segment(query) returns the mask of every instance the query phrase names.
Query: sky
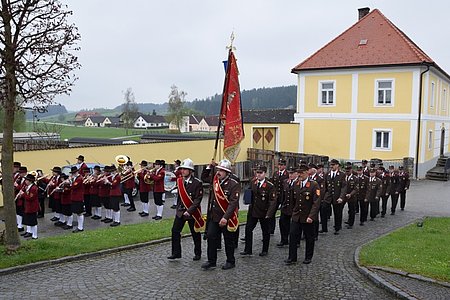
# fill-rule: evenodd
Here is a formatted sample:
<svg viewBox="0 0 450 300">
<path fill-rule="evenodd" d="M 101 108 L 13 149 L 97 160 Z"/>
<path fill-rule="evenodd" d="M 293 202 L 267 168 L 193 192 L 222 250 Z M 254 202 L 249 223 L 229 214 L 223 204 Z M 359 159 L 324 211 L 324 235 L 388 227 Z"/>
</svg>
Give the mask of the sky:
<svg viewBox="0 0 450 300">
<path fill-rule="evenodd" d="M 290 70 L 356 22 L 358 17 L 357 9 L 363 7 L 377 8 L 419 46 L 445 71 L 450 72 L 450 42 L 447 31 L 450 26 L 450 1 L 444 0 L 413 1 L 409 0 L 374 0 L 370 1 L 352 0 L 319 0 L 315 1 L 297 0 L 193 0 L 189 1 L 175 0 L 61 0 L 74 12 L 71 21 L 76 24 L 81 35 L 79 58 L 82 68 L 75 73 L 79 77 L 70 96 L 58 96 L 55 101 L 72 111 L 97 108 L 113 108 L 124 102 L 124 91 L 131 87 L 137 103 L 167 103 L 172 84 L 187 93 L 186 100 L 202 99 L 221 92 L 223 88 L 224 72 L 222 61 L 227 59 L 227 46 L 230 42 L 230 34 L 234 32 L 235 54 L 239 69 L 241 90 L 265 87 L 295 85 L 298 79 Z"/>
</svg>

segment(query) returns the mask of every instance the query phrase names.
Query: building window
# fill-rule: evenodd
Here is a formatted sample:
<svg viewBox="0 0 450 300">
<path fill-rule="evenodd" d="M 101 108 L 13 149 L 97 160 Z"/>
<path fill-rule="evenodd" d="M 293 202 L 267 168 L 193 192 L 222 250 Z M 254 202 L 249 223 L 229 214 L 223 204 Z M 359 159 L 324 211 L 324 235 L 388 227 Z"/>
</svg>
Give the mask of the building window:
<svg viewBox="0 0 450 300">
<path fill-rule="evenodd" d="M 433 146 L 433 132 L 431 129 L 428 134 L 428 149 L 431 150 Z"/>
<path fill-rule="evenodd" d="M 430 107 L 434 107 L 435 99 L 435 84 L 433 81 L 431 84 L 431 92 Z"/>
<path fill-rule="evenodd" d="M 447 105 L 447 91 L 444 87 L 443 92 L 441 104 L 442 107 L 440 108 L 444 111 L 446 111 Z"/>
<path fill-rule="evenodd" d="M 381 129 L 376 129 L 375 131 L 374 129 L 373 140 L 373 150 L 391 150 L 392 140 L 392 132 L 391 130 Z"/>
<path fill-rule="evenodd" d="M 392 79 L 384 79 L 382 80 L 376 80 L 376 92 L 375 96 L 376 100 L 376 105 L 379 106 L 392 106 L 394 101 L 394 80 Z"/>
<path fill-rule="evenodd" d="M 335 81 L 320 81 L 319 84 L 319 105 L 335 105 Z"/>
</svg>

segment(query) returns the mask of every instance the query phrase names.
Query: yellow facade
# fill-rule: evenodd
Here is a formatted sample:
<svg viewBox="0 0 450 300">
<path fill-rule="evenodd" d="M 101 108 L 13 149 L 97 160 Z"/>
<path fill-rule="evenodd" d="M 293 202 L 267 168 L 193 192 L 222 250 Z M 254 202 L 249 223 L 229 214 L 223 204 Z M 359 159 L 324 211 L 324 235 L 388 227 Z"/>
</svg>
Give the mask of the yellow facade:
<svg viewBox="0 0 450 300">
<path fill-rule="evenodd" d="M 410 121 L 385 121 L 381 122 L 377 121 L 361 120 L 357 121 L 356 142 L 356 159 L 359 160 L 370 158 L 379 158 L 385 160 L 402 158 L 408 156 L 410 143 L 409 144 L 410 128 Z M 392 135 L 392 145 L 390 150 L 374 150 L 374 129 L 389 130 Z"/>
<path fill-rule="evenodd" d="M 338 113 L 348 112 L 351 110 L 352 90 L 352 74 L 345 75 L 323 76 L 305 76 L 305 112 L 315 112 Z M 335 106 L 331 105 L 327 106 L 319 106 L 319 83 L 322 81 L 335 81 Z"/>
<path fill-rule="evenodd" d="M 305 120 L 303 134 L 304 132 L 304 153 L 310 153 L 322 155 L 327 155 L 338 158 L 348 158 L 349 154 L 350 134 L 350 121 L 344 120 L 315 120 L 311 119 L 309 120 Z"/>
<path fill-rule="evenodd" d="M 435 143 L 434 142 L 436 138 L 440 138 L 435 135 L 440 133 L 435 131 L 435 122 L 431 121 L 427 121 L 426 124 L 426 136 L 424 137 L 426 142 L 425 145 L 425 161 L 427 161 L 433 158 L 434 156 L 435 147 Z M 431 135 L 431 144 L 429 140 L 430 138 L 430 133 Z"/>
<path fill-rule="evenodd" d="M 393 72 L 391 73 L 364 73 L 358 75 L 358 112 L 361 113 L 411 113 L 411 101 L 404 101 L 401 99 L 412 99 L 412 84 L 413 72 Z M 394 105 L 390 106 L 375 106 L 376 97 L 377 97 L 375 88 L 376 80 L 382 80 L 385 79 L 394 79 L 394 93 L 393 97 L 394 101 Z"/>
</svg>

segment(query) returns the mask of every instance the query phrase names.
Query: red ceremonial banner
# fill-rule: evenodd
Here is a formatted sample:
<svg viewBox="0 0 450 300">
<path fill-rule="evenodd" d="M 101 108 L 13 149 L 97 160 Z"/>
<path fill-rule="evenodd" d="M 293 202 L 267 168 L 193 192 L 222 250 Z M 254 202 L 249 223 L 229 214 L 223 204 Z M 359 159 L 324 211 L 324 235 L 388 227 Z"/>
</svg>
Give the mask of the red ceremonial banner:
<svg viewBox="0 0 450 300">
<path fill-rule="evenodd" d="M 234 163 L 240 151 L 240 143 L 244 138 L 244 133 L 242 116 L 242 112 L 239 81 L 238 76 L 239 74 L 235 57 L 231 49 L 230 49 L 228 58 L 227 69 L 224 88 L 221 108 L 220 117 L 224 125 L 224 156 Z"/>
</svg>

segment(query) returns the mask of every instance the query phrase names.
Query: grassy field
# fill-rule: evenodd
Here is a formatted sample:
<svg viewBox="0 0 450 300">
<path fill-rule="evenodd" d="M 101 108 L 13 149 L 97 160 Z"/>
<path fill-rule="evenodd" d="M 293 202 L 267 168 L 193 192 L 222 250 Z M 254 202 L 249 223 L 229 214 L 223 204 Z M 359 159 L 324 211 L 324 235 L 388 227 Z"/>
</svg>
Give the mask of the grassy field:
<svg viewBox="0 0 450 300">
<path fill-rule="evenodd" d="M 13 254 L 7 254 L 4 246 L 0 246 L 0 269 L 41 261 L 48 260 L 85 253 L 90 253 L 101 250 L 151 241 L 171 236 L 171 229 L 173 222 L 173 218 L 163 220 L 156 222 L 151 222 L 135 224 L 123 225 L 113 228 L 105 228 L 94 230 L 88 230 L 82 233 L 61 235 L 52 237 L 43 238 L 33 241 L 24 241 L 21 248 Z M 239 215 L 240 222 L 245 222 L 248 211 L 241 211 Z M 189 233 L 189 228 L 186 223 L 183 233 Z"/>
<path fill-rule="evenodd" d="M 423 227 L 418 227 L 416 223 L 396 231 L 367 245 L 361 250 L 360 257 L 361 264 L 365 266 L 380 266 L 389 267 L 420 275 L 450 282 L 450 218 L 426 218 L 423 223 Z"/>
</svg>

